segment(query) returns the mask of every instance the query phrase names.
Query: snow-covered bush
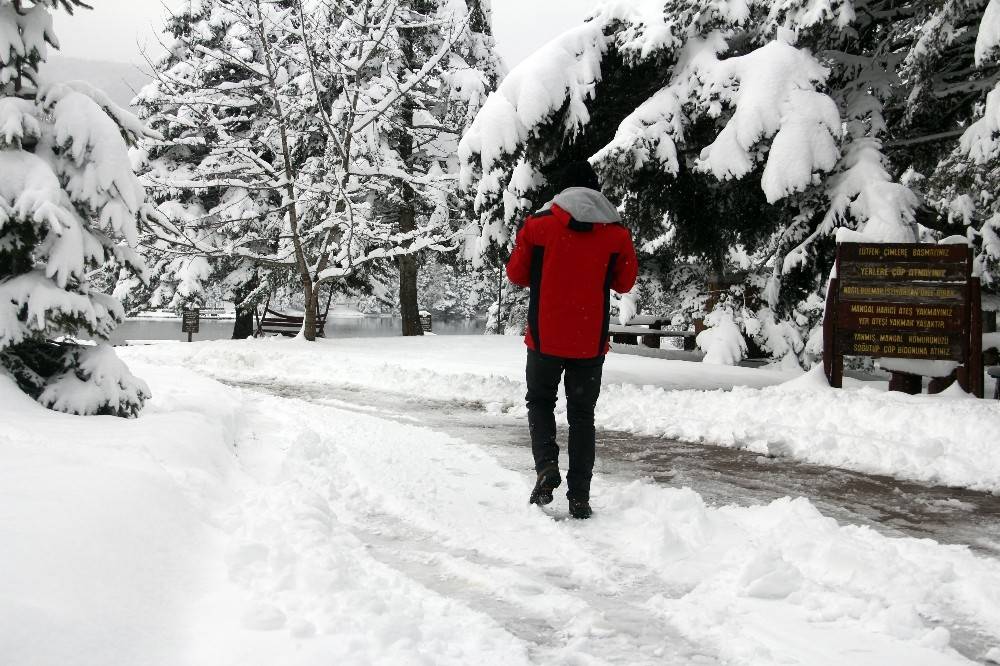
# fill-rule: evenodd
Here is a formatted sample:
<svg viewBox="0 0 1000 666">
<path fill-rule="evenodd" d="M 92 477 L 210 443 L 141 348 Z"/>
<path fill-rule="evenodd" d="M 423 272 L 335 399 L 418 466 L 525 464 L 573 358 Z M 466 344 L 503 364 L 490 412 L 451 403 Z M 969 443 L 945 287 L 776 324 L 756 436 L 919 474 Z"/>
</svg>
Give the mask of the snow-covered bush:
<svg viewBox="0 0 1000 666">
<path fill-rule="evenodd" d="M 149 393 L 147 385 L 130 374 L 104 342 L 125 316 L 119 301 L 94 289 L 89 276 L 99 268 L 110 265 L 140 276 L 144 263 L 133 249 L 138 239 L 138 221 L 148 213 L 144 191 L 132 169 L 127 148 L 149 133 L 135 117 L 115 105 L 105 94 L 78 81 L 37 88 L 38 66 L 45 60 L 48 46 L 57 46 L 50 9 L 82 6 L 78 0 L 22 2 L 0 0 L 0 273 L 0 365 L 11 373 L 21 388 L 51 408 L 83 414 L 137 415 Z M 64 336 L 84 336 L 100 341 L 96 347 L 81 346 Z"/>
<path fill-rule="evenodd" d="M 736 325 L 732 312 L 725 308 L 715 308 L 705 319 L 705 324 L 709 327 L 697 336 L 697 344 L 705 353 L 704 362 L 721 365 L 736 365 L 746 357 L 747 347 L 742 330 Z"/>
</svg>

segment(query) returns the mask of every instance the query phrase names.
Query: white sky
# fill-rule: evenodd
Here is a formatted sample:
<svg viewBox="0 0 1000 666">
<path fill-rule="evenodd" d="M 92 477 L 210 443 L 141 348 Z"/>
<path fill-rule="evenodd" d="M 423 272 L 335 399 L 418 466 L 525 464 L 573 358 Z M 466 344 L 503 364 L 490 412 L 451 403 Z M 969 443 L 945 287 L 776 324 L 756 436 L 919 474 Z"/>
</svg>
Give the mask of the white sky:
<svg viewBox="0 0 1000 666">
<path fill-rule="evenodd" d="M 56 33 L 61 43 L 60 53 L 69 57 L 126 62 L 141 64 L 140 48 L 145 45 L 153 54 L 159 49 L 155 35 L 160 26 L 164 0 L 90 0 L 95 10 L 81 10 L 71 17 L 63 11 L 54 11 Z M 579 24 L 598 0 L 493 0 L 494 26 L 499 49 L 511 67 L 547 41 L 569 28 Z M 177 0 L 166 0 L 168 6 Z"/>
</svg>

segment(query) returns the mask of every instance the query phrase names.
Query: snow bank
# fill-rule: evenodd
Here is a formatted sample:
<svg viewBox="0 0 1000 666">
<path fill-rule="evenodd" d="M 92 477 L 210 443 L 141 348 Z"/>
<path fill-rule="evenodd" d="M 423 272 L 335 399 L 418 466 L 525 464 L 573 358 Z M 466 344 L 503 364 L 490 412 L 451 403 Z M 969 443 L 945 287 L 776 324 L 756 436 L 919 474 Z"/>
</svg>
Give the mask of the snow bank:
<svg viewBox="0 0 1000 666">
<path fill-rule="evenodd" d="M 812 376 L 611 354 L 607 360 L 602 395 L 597 411 L 597 424 L 603 428 L 741 448 L 870 473 L 984 490 L 1000 490 L 1000 457 L 992 443 L 1000 439 L 1000 411 L 993 401 L 957 400 L 948 396 L 912 396 L 884 391 L 885 384 L 849 382 L 847 390 L 828 389 L 815 370 Z M 520 341 L 500 336 L 450 336 L 431 339 L 351 339 L 322 341 L 315 346 L 276 340 L 155 346 L 123 350 L 124 357 L 182 364 L 225 380 L 349 385 L 436 399 L 481 403 L 488 409 L 523 413 L 523 349 Z M 774 386 L 796 376 L 801 379 L 785 386 Z"/>
<path fill-rule="evenodd" d="M 0 373 L 0 475 L 4 507 L 0 512 L 0 569 L 0 663 L 23 665 L 194 664 L 188 654 L 200 641 L 195 610 L 204 599 L 213 570 L 212 556 L 218 551 L 218 538 L 204 521 L 207 511 L 216 504 L 231 472 L 239 403 L 227 394 L 214 394 L 215 383 L 187 371 L 143 366 L 141 373 L 152 381 L 157 395 L 139 419 L 125 420 L 110 416 L 72 416 L 47 410 L 22 393 L 5 374 Z"/>
<path fill-rule="evenodd" d="M 627 544 L 635 559 L 661 571 L 682 594 L 662 593 L 649 600 L 650 610 L 673 623 L 692 639 L 722 646 L 720 657 L 737 663 L 868 664 L 908 663 L 923 664 L 965 661 L 948 651 L 950 632 L 927 619 L 949 615 L 956 607 L 982 627 L 1000 626 L 1000 589 L 978 587 L 978 583 L 1000 575 L 999 563 L 974 557 L 963 547 L 946 547 L 929 540 L 886 538 L 866 527 L 840 526 L 803 498 L 783 498 L 765 506 L 710 508 L 690 489 L 666 490 L 638 482 L 617 490 L 606 502 L 616 507 L 615 520 L 600 525 L 608 542 Z M 851 637 L 857 626 L 868 634 L 862 643 Z"/>
<path fill-rule="evenodd" d="M 0 374 L 0 484 L 4 494 L 0 518 L 0 627 L 0 663 L 21 666 L 100 666 L 134 664 L 153 666 L 283 666 L 343 663 L 528 664 L 521 644 L 483 615 L 426 589 L 376 559 L 337 515 L 357 497 L 357 483 L 322 486 L 327 442 L 271 401 L 248 402 L 238 393 L 186 370 L 137 365 L 156 393 L 139 419 L 127 421 L 111 417 L 79 417 L 48 411 L 24 395 L 6 376 Z"/>
<path fill-rule="evenodd" d="M 605 393 L 598 408 L 597 423 L 605 428 L 746 449 L 770 455 L 789 456 L 806 461 L 859 471 L 952 486 L 994 491 L 1000 489 L 1000 459 L 994 443 L 1000 438 L 1000 413 L 995 402 L 970 399 L 963 393 L 932 396 L 912 396 L 856 385 L 842 391 L 805 379 L 782 386 L 757 389 L 738 387 L 730 391 L 678 391 L 623 385 Z M 822 379 L 822 367 L 812 370 L 810 379 Z"/>
</svg>

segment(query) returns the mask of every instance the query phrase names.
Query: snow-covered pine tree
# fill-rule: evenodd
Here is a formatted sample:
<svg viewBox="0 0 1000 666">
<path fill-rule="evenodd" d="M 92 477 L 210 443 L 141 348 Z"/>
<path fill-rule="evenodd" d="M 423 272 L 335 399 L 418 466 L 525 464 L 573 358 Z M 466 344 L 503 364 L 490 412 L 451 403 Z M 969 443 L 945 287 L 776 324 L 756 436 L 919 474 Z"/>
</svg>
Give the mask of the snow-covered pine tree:
<svg viewBox="0 0 1000 666">
<path fill-rule="evenodd" d="M 143 142 L 140 172 L 171 229 L 151 228 L 143 241 L 151 279 L 148 288 L 132 279 L 123 288 L 132 307 L 198 307 L 204 303 L 209 285 L 221 290 L 221 295 L 235 302 L 238 311 L 232 337 L 245 338 L 252 334 L 253 308 L 266 297 L 267 291 L 288 281 L 287 261 L 274 263 L 271 253 L 277 248 L 283 214 L 279 183 L 282 166 L 273 123 L 272 91 L 265 71 L 258 64 L 264 56 L 252 30 L 253 17 L 241 3 L 212 0 L 187 0 L 168 17 L 164 32 L 172 38 L 167 52 L 153 66 L 155 77 L 136 97 L 141 114 L 164 138 Z"/>
<path fill-rule="evenodd" d="M 935 210 L 921 204 L 921 175 L 932 171 L 983 108 L 985 92 L 994 85 L 995 67 L 971 71 L 978 27 L 979 53 L 992 52 L 994 2 L 983 0 L 921 0 L 901 9 L 889 0 L 792 0 L 734 3 L 721 0 L 643 0 L 633 3 L 607 3 L 584 25 L 570 31 L 515 69 L 489 100 L 462 144 L 463 182 L 474 189 L 481 215 L 480 248 L 510 244 L 511 230 L 527 209 L 548 197 L 547 178 L 563 161 L 591 157 L 621 201 L 646 256 L 647 279 L 671 280 L 685 267 L 699 264 L 738 275 L 743 283 L 712 300 L 774 357 L 807 364 L 814 359 L 825 284 L 831 265 L 834 236 L 885 242 L 935 238 L 948 234 Z M 989 137 L 989 111 L 967 136 Z M 690 317 L 702 308 L 698 299 L 672 304 Z M 689 294 L 686 284 L 668 284 L 668 291 Z"/>
<path fill-rule="evenodd" d="M 144 264 L 135 251 L 138 221 L 150 212 L 129 160 L 128 146 L 151 133 L 133 116 L 96 89 L 79 82 L 55 84 L 37 89 L 38 70 L 46 58 L 48 46 L 57 46 L 50 11 L 87 7 L 81 0 L 0 0 L 0 267 L 0 363 L 24 391 L 52 409 L 79 414 L 137 415 L 150 393 L 146 384 L 133 376 L 105 341 L 125 316 L 119 301 L 92 288 L 89 275 L 106 265 L 114 265 L 140 275 Z M 97 345 L 76 343 L 72 335 L 97 339 Z"/>
</svg>

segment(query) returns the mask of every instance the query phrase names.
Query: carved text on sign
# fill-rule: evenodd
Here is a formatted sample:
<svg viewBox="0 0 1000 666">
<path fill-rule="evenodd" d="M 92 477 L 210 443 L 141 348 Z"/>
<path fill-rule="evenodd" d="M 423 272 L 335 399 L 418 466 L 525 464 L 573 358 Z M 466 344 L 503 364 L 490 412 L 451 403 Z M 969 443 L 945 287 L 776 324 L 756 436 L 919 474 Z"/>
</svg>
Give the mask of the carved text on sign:
<svg viewBox="0 0 1000 666">
<path fill-rule="evenodd" d="M 965 294 L 965 285 L 936 284 L 890 283 L 851 283 L 843 282 L 840 287 L 840 297 L 846 300 L 896 300 L 920 302 L 926 303 L 935 301 L 944 302 L 952 301 L 959 302 L 963 301 Z"/>
</svg>

